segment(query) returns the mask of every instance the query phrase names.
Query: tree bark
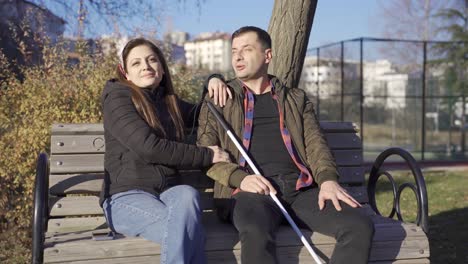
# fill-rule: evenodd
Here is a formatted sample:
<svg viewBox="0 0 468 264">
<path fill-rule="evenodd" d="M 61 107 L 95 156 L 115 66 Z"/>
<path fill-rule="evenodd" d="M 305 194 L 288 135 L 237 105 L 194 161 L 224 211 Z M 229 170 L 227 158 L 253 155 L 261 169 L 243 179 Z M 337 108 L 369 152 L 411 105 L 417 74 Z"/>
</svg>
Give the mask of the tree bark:
<svg viewBox="0 0 468 264">
<path fill-rule="evenodd" d="M 296 0 L 292 1 L 284 0 L 275 0 L 272 15 L 269 26 L 268 31 L 271 36 L 272 40 L 273 59 L 269 67 L 269 73 L 277 76 L 289 87 L 298 87 L 305 57 L 316 8 L 318 0 Z"/>
</svg>

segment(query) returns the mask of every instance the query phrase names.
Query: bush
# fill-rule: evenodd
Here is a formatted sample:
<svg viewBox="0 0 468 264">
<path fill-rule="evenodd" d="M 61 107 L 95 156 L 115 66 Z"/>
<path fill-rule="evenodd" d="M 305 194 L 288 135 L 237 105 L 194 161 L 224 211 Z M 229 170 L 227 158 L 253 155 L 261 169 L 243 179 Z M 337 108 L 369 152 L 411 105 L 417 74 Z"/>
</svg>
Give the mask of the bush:
<svg viewBox="0 0 468 264">
<path fill-rule="evenodd" d="M 39 153 L 43 151 L 49 152 L 51 124 L 59 122 L 68 123 L 100 123 L 102 119 L 100 100 L 100 95 L 105 82 L 113 77 L 117 59 L 114 52 L 109 56 L 100 53 L 94 54 L 89 53 L 88 48 L 84 43 L 79 43 L 73 56 L 78 56 L 79 63 L 71 64 L 64 44 L 43 49 L 43 64 L 29 67 L 19 67 L 21 79 L 16 77 L 4 56 L 0 52 L 0 200 L 0 263 L 28 263 L 31 258 L 31 225 L 33 201 L 33 193 L 36 159 Z M 196 74 L 187 69 L 180 69 L 173 77 L 177 92 L 192 102 L 199 99 L 201 80 L 195 78 Z"/>
</svg>

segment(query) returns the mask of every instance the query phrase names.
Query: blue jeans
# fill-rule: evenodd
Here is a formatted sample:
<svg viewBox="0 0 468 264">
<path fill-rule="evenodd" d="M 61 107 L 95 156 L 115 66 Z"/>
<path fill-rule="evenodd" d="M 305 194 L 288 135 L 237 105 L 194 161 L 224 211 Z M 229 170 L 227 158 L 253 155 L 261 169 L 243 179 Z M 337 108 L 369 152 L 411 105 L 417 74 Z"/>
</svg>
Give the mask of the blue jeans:
<svg viewBox="0 0 468 264">
<path fill-rule="evenodd" d="M 205 235 L 201 220 L 200 200 L 198 191 L 191 187 L 186 185 L 181 185 L 170 188 L 159 195 L 155 195 L 139 190 L 131 190 L 115 194 L 105 200 L 103 206 L 105 215 L 110 228 L 116 232 L 129 236 L 140 236 L 148 240 L 161 244 L 161 263 L 206 263 L 206 257 L 204 251 L 205 239 Z"/>
</svg>

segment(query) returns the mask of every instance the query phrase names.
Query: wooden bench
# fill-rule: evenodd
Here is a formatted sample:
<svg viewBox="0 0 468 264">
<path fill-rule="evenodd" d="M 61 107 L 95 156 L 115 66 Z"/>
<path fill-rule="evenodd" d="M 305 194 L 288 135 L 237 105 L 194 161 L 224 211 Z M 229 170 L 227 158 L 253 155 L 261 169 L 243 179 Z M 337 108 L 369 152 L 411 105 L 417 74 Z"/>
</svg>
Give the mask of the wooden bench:
<svg viewBox="0 0 468 264">
<path fill-rule="evenodd" d="M 127 237 L 117 234 L 112 240 L 98 241 L 93 239 L 93 232 L 107 227 L 102 210 L 97 201 L 103 178 L 103 158 L 105 147 L 102 124 L 54 124 L 52 127 L 50 159 L 46 153 L 41 153 L 38 158 L 34 205 L 33 248 L 33 263 L 154 263 L 159 261 L 160 246 L 141 238 Z M 362 145 L 354 124 L 346 122 L 321 122 L 321 126 L 339 167 L 341 176 L 340 181 L 356 199 L 365 204 L 363 210 L 372 217 L 376 229 L 369 263 L 429 263 L 429 245 L 427 237 L 427 199 L 425 183 L 420 170 L 410 155 L 404 150 L 393 148 L 381 154 L 372 169 L 368 187 L 365 186 Z M 395 186 L 395 194 L 393 215 L 401 217 L 399 206 L 399 195 L 404 188 L 410 188 L 415 191 L 418 203 L 418 224 L 406 223 L 375 214 L 375 183 L 380 175 L 392 176 L 380 169 L 386 157 L 394 154 L 400 154 L 406 159 L 418 185 L 405 184 L 399 187 Z M 212 195 L 213 181 L 198 171 L 182 172 L 181 182 L 196 187 L 201 193 L 204 212 L 203 219 L 207 233 L 206 253 L 209 263 L 240 263 L 240 245 L 236 231 L 231 225 L 220 222 L 213 211 Z M 281 263 L 314 263 L 290 226 L 285 225 L 281 227 L 277 236 L 278 257 Z M 304 230 L 304 235 L 310 239 L 318 254 L 324 261 L 328 261 L 335 244 L 334 238 Z M 184 177 L 184 173 L 190 173 L 191 177 Z M 198 176 L 193 178 L 195 172 Z"/>
</svg>

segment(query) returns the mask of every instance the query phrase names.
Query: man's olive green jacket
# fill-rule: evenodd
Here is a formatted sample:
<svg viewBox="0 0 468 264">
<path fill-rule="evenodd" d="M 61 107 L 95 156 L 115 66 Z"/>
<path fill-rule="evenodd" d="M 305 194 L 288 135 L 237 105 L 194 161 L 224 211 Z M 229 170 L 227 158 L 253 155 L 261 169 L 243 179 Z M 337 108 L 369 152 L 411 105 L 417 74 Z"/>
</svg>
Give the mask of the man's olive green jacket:
<svg viewBox="0 0 468 264">
<path fill-rule="evenodd" d="M 292 142 L 302 162 L 312 174 L 315 182 L 320 186 L 324 181 L 331 180 L 337 181 L 338 174 L 335 162 L 322 133 L 311 102 L 307 97 L 304 91 L 299 89 L 291 89 L 284 86 L 279 79 L 274 76 L 269 76 L 275 88 L 280 106 L 284 114 L 284 122 L 290 133 Z M 238 188 L 241 182 L 248 174 L 238 164 L 240 157 L 240 153 L 221 125 L 209 110 L 206 103 L 210 98 L 206 96 L 200 112 L 197 140 L 197 144 L 203 146 L 217 145 L 226 150 L 231 156 L 232 163 L 221 162 L 211 165 L 207 171 L 207 175 L 215 181 L 214 192 L 215 203 L 219 210 L 231 203 L 230 199 L 233 189 Z M 244 123 L 244 111 L 243 106 L 244 94 L 241 81 L 234 79 L 226 82 L 233 92 L 233 100 L 228 100 L 224 108 L 216 107 L 223 116 L 227 123 L 231 125 L 231 130 L 241 143 Z M 281 145 L 285 142 L 276 142 Z M 221 212 L 223 218 L 223 215 L 228 212 Z"/>
</svg>

